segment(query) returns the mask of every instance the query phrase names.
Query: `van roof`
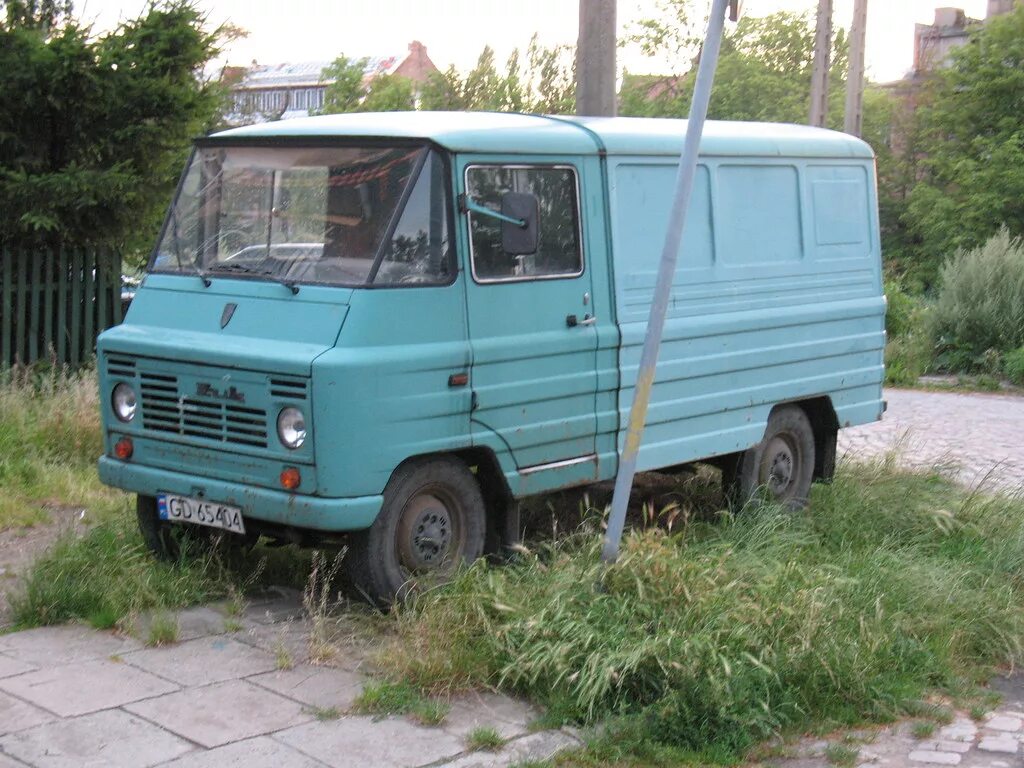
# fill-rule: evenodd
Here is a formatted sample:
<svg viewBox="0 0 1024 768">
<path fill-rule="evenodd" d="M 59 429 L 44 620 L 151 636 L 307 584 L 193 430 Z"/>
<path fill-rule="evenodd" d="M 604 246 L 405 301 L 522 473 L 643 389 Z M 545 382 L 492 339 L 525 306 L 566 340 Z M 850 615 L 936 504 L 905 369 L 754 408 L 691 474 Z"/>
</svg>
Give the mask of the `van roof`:
<svg viewBox="0 0 1024 768">
<path fill-rule="evenodd" d="M 383 113 L 352 113 L 302 118 L 251 125 L 214 134 L 211 138 L 237 140 L 278 138 L 385 137 L 429 140 L 454 152 L 538 154 L 596 154 L 602 147 L 610 154 L 678 155 L 682 149 L 687 120 L 654 118 L 554 116 L 488 112 L 387 112 Z M 824 129 L 788 124 L 708 121 L 702 142 L 701 155 L 872 158 L 874 153 L 866 143 L 850 135 Z"/>
</svg>

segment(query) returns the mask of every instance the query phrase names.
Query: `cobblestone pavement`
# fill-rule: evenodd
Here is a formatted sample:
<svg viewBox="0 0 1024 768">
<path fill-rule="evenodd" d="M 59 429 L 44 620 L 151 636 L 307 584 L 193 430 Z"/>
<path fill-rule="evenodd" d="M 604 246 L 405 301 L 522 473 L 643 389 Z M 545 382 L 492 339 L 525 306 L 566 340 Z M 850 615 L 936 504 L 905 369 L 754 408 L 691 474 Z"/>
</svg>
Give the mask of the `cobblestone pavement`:
<svg viewBox="0 0 1024 768">
<path fill-rule="evenodd" d="M 914 736 L 912 723 L 904 723 L 875 731 L 861 731 L 831 740 L 805 742 L 794 749 L 791 757 L 769 761 L 778 768 L 834 768 L 839 753 L 847 756 L 846 763 L 862 768 L 929 768 L 933 766 L 961 766 L 965 768 L 1020 768 L 1024 763 L 1021 754 L 1021 743 L 1024 739 L 1024 703 L 1020 695 L 1022 684 L 1019 678 L 1000 680 L 996 687 L 1002 688 L 1005 698 L 999 709 L 976 721 L 963 712 L 957 712 L 949 725 L 939 726 L 930 735 Z"/>
<path fill-rule="evenodd" d="M 840 431 L 839 455 L 855 459 L 876 458 L 896 450 L 899 463 L 920 468 L 940 468 L 965 485 L 996 491 L 1017 491 L 1024 487 L 1024 397 L 996 394 L 956 393 L 887 389 L 884 394 L 889 406 L 882 422 Z"/>
<path fill-rule="evenodd" d="M 539 713 L 526 703 L 495 694 L 476 694 L 452 700 L 450 712 L 438 726 L 424 726 L 404 717 L 373 718 L 346 713 L 367 680 L 366 650 L 354 640 L 333 667 L 308 664 L 308 627 L 301 619 L 301 601 L 292 594 L 251 605 L 237 620 L 213 606 L 193 609 L 178 614 L 179 642 L 152 649 L 133 639 L 74 625 L 43 628 L 0 636 L 0 768 L 31 766 L 45 768 L 173 766 L 271 768 L 441 766 L 449 768 L 494 768 L 548 757 L 580 742 L 567 731 L 533 731 L 529 726 Z M 506 742 L 497 752 L 473 752 L 466 742 L 471 730 L 481 726 L 493 727 Z"/>
</svg>

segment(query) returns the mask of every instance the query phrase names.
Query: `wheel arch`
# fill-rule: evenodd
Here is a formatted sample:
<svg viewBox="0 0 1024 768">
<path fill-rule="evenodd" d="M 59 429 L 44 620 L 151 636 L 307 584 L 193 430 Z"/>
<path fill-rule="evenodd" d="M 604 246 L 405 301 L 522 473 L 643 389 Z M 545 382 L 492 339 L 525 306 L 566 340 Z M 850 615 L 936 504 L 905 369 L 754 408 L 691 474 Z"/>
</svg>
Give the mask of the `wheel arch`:
<svg viewBox="0 0 1024 768">
<path fill-rule="evenodd" d="M 392 475 L 401 467 L 411 462 L 443 457 L 455 457 L 464 462 L 470 469 L 479 484 L 485 505 L 484 511 L 486 524 L 485 555 L 496 555 L 520 540 L 520 529 L 519 508 L 504 474 L 497 456 L 491 448 L 475 446 L 408 457 L 393 470 Z"/>
</svg>

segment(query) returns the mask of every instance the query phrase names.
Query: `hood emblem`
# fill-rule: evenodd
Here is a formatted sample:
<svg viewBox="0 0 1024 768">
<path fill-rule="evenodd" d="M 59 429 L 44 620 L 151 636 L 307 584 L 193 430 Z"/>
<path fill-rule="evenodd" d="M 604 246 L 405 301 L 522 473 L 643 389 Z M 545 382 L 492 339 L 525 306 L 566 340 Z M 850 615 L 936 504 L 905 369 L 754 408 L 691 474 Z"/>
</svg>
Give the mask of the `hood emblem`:
<svg viewBox="0 0 1024 768">
<path fill-rule="evenodd" d="M 220 321 L 220 326 L 222 329 L 226 327 L 232 318 L 234 313 L 237 308 L 237 304 L 233 303 L 227 303 L 223 309 Z"/>
</svg>

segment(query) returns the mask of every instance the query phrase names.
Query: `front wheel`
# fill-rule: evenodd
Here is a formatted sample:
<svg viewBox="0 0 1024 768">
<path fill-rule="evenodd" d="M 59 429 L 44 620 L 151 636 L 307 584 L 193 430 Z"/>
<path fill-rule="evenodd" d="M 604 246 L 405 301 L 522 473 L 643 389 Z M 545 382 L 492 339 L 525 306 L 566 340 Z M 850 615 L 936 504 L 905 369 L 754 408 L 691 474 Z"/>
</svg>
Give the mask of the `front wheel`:
<svg viewBox="0 0 1024 768">
<path fill-rule="evenodd" d="M 815 457 L 815 445 L 813 429 L 805 412 L 798 405 L 777 406 L 770 414 L 764 436 L 761 442 L 740 454 L 735 464 L 723 471 L 723 480 L 727 494 L 734 505 L 741 507 L 761 493 L 769 500 L 793 510 L 803 509 L 808 502 L 813 476 Z"/>
<path fill-rule="evenodd" d="M 377 604 L 388 605 L 396 599 L 402 599 L 423 583 L 436 584 L 448 580 L 459 565 L 479 558 L 483 551 L 485 535 L 485 508 L 480 488 L 474 476 L 463 462 L 452 456 L 408 461 L 396 470 L 384 491 L 382 508 L 372 527 L 349 536 L 348 570 L 351 580 L 364 595 Z"/>
</svg>

